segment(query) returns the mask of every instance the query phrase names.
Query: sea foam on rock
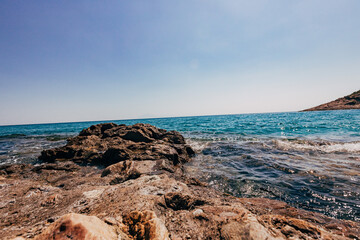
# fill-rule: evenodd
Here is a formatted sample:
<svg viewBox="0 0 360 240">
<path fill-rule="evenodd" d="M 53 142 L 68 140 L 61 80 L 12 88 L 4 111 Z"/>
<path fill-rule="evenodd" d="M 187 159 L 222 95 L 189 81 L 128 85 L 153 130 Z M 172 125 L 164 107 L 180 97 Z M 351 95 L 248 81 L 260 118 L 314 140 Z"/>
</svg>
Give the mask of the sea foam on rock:
<svg viewBox="0 0 360 240">
<path fill-rule="evenodd" d="M 44 163 L 38 166 L 20 164 L 0 167 L 0 235 L 4 239 L 11 239 L 17 237 L 44 239 L 153 239 L 161 240 L 174 239 L 360 239 L 360 224 L 356 222 L 333 219 L 320 214 L 291 207 L 284 202 L 261 198 L 249 199 L 236 198 L 209 188 L 198 180 L 187 176 L 183 163 L 189 162 L 194 153 L 179 133 L 160 129 L 146 124 L 138 124 L 129 126 L 106 123 L 92 126 L 84 130 L 76 137 L 69 139 L 66 146 L 44 151 L 40 158 Z"/>
</svg>

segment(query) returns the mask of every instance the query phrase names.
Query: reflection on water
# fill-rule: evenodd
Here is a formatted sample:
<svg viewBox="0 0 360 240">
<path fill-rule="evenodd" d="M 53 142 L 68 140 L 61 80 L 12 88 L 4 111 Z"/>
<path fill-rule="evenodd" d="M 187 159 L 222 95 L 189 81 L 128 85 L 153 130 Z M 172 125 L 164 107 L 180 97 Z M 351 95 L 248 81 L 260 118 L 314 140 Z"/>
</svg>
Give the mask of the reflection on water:
<svg viewBox="0 0 360 240">
<path fill-rule="evenodd" d="M 266 197 L 285 201 L 296 207 L 320 212 L 332 217 L 360 221 L 360 147 L 359 142 L 348 143 L 316 142 L 297 140 L 282 140 L 264 139 L 255 141 L 215 141 L 209 142 L 189 140 L 189 143 L 197 149 L 198 153 L 194 161 L 188 164 L 189 171 L 195 176 L 209 183 L 214 187 L 240 197 Z"/>
</svg>

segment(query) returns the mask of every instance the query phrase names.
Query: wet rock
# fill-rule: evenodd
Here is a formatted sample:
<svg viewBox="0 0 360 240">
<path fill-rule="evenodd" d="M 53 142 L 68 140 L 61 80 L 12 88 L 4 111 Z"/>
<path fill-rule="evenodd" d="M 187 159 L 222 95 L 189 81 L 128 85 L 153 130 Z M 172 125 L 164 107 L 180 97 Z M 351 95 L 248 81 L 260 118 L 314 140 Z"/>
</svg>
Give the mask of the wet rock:
<svg viewBox="0 0 360 240">
<path fill-rule="evenodd" d="M 62 217 L 48 227 L 45 231 L 35 238 L 35 240 L 62 239 L 74 239 L 81 240 L 92 239 L 97 240 L 107 239 L 111 240 L 112 239 L 117 240 L 118 235 L 114 229 L 102 221 L 98 218 L 94 216 L 87 216 L 79 214 L 70 213 Z"/>
<path fill-rule="evenodd" d="M 283 220 L 290 219 L 296 219 L 301 218 L 306 223 L 312 224 L 312 228 L 317 229 L 323 229 L 323 235 L 324 231 L 333 233 L 334 234 L 343 235 L 351 239 L 357 239 L 353 236 L 360 238 L 360 224 L 350 221 L 334 219 L 318 213 L 303 210 L 292 207 L 285 203 L 277 200 L 262 198 L 242 198 L 244 199 L 239 199 L 242 204 L 253 213 L 259 216 L 260 221 L 265 225 L 267 225 L 271 228 L 279 228 L 284 230 L 286 234 L 290 235 L 290 232 L 306 235 L 312 231 L 294 231 L 294 227 L 290 224 L 296 224 L 298 221 L 287 223 Z M 314 230 L 313 237 L 319 234 L 318 230 Z M 275 216 L 272 221 L 269 216 Z M 290 225 L 282 228 L 281 226 Z M 301 229 L 301 227 L 297 227 L 295 228 Z"/>
</svg>

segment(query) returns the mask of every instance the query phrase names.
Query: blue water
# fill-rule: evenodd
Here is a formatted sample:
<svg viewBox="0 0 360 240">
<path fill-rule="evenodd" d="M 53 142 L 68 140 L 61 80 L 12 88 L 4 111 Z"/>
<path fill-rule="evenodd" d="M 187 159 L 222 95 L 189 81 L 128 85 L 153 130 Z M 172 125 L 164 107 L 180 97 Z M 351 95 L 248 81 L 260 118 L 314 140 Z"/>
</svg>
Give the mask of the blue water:
<svg viewBox="0 0 360 240">
<path fill-rule="evenodd" d="M 322 213 L 335 218 L 356 220 L 360 221 L 360 110 L 303 112 L 229 115 L 129 120 L 110 121 L 117 123 L 133 124 L 138 122 L 147 123 L 169 130 L 177 130 L 185 136 L 189 144 L 196 150 L 197 154 L 193 161 L 186 166 L 188 173 L 207 182 L 213 187 L 240 197 L 266 197 L 281 200 L 287 202 L 293 206 Z M 37 164 L 37 158 L 42 150 L 66 144 L 66 138 L 75 135 L 84 128 L 101 122 L 82 122 L 80 123 L 65 123 L 11 126 L 0 126 L 0 164 L 25 162 Z"/>
</svg>

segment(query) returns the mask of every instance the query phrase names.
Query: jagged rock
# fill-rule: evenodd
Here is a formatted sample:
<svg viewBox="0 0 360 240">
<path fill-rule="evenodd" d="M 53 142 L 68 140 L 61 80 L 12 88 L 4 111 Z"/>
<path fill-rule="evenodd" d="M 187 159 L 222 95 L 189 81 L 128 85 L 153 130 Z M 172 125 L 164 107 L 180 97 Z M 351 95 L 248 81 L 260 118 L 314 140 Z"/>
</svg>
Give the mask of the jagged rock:
<svg viewBox="0 0 360 240">
<path fill-rule="evenodd" d="M 189 195 L 184 194 L 176 192 L 172 192 L 164 195 L 166 206 L 175 210 L 188 210 L 194 208 L 195 206 L 204 205 L 205 203 L 205 201 L 204 200 L 195 198 Z"/>
<path fill-rule="evenodd" d="M 52 163 L 36 166 L 33 169 L 32 167 L 32 171 L 37 172 L 43 171 L 46 170 L 54 170 L 70 172 L 74 172 L 79 170 L 80 168 L 80 167 L 73 163 L 68 161 L 69 162 L 63 162 L 55 164 L 50 164 Z"/>
<path fill-rule="evenodd" d="M 95 240 L 104 240 L 102 239 L 112 240 L 110 239 L 116 240 L 118 239 L 118 235 L 115 230 L 115 229 L 105 223 L 98 218 L 94 216 L 87 216 L 79 214 L 70 213 L 62 217 L 48 227 L 44 232 L 37 236 L 34 240 L 48 240 L 52 239 L 57 240 L 67 239 L 86 240 L 90 239 Z"/>
<path fill-rule="evenodd" d="M 295 236 L 299 236 L 304 235 L 312 239 L 320 239 L 322 234 L 322 232 L 319 228 L 312 224 L 303 220 L 288 217 L 272 215 L 266 215 L 261 217 L 262 222 L 266 225 L 271 225 L 273 229 L 280 229 L 280 232 L 287 238 L 292 238 Z"/>
<path fill-rule="evenodd" d="M 33 168 L 34 167 L 29 164 L 14 164 L 10 165 L 1 165 L 0 168 L 0 175 L 10 175 L 14 174 L 21 175 L 29 171 L 29 169 Z"/>
<path fill-rule="evenodd" d="M 148 124 L 136 124 L 131 126 L 121 125 L 117 125 L 113 123 L 102 124 L 94 125 L 80 132 L 79 136 L 69 139 L 66 146 L 54 149 L 43 151 L 39 159 L 45 162 L 53 162 L 70 160 L 80 164 L 88 164 L 108 166 L 121 161 L 130 160 L 134 160 L 138 161 L 167 159 L 172 165 L 187 162 L 194 153 L 191 147 L 187 146 L 183 137 L 178 132 L 174 131 L 168 132 L 165 130 L 157 128 Z"/>
<path fill-rule="evenodd" d="M 121 183 L 130 179 L 135 179 L 139 177 L 144 174 L 152 174 L 156 171 L 158 171 L 162 169 L 162 165 L 159 165 L 159 163 L 155 161 L 152 161 L 148 160 L 146 161 L 123 161 L 109 166 L 105 169 L 103 171 L 101 176 L 104 177 L 111 177 L 111 178 L 110 184 L 117 184 Z"/>
<path fill-rule="evenodd" d="M 163 222 L 159 219 L 153 211 L 144 211 L 142 212 L 138 211 L 134 211 L 124 216 L 123 221 L 127 228 L 125 228 L 129 235 L 130 235 L 136 239 L 151 240 L 170 240 L 168 231 L 165 226 Z"/>
</svg>

